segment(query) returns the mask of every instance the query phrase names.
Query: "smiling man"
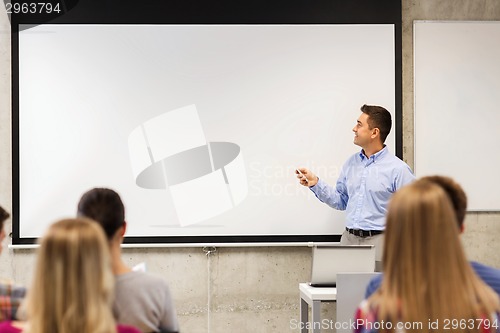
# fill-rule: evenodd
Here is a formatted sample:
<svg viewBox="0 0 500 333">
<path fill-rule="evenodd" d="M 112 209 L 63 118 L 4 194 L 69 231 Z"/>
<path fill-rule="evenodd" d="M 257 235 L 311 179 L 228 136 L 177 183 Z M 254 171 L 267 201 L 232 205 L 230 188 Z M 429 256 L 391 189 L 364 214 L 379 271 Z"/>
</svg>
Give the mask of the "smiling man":
<svg viewBox="0 0 500 333">
<path fill-rule="evenodd" d="M 381 261 L 383 250 L 383 232 L 385 228 L 385 216 L 389 200 L 394 192 L 415 179 L 409 166 L 389 151 L 384 143 L 390 131 L 392 125 L 391 114 L 382 106 L 364 105 L 361 108 L 361 113 L 353 129 L 354 135 L 354 143 L 362 148 L 360 152 L 350 157 L 343 166 L 335 187 L 329 185 L 306 168 L 299 168 L 297 174 L 301 184 L 310 188 L 317 198 L 331 207 L 340 210 L 346 210 L 346 227 L 341 239 L 341 245 L 376 245 L 376 270 L 381 271 L 382 265 Z"/>
</svg>

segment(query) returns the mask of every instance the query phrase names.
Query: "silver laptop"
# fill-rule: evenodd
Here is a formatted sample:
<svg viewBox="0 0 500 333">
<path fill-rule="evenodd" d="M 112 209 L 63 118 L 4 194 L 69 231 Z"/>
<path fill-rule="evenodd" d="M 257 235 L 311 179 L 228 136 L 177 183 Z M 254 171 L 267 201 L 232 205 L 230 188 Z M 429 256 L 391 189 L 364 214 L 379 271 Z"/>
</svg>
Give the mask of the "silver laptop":
<svg viewBox="0 0 500 333">
<path fill-rule="evenodd" d="M 340 245 L 324 246 L 318 245 L 313 247 L 312 269 L 310 285 L 317 287 L 336 287 L 337 273 L 351 273 L 374 272 L 375 268 L 375 247 L 372 245 Z"/>
</svg>

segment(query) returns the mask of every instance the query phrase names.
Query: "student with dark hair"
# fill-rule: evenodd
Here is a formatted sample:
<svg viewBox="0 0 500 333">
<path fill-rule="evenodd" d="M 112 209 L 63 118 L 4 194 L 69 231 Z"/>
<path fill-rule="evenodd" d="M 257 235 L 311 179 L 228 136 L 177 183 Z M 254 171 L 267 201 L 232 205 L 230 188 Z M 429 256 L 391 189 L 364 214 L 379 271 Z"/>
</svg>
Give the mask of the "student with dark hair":
<svg viewBox="0 0 500 333">
<path fill-rule="evenodd" d="M 26 288 L 22 286 L 17 285 L 10 281 L 4 280 L 0 280 L 0 321 L 8 320 L 12 320 L 16 319 L 17 312 L 26 294 Z M 6 235 L 4 227 L 5 221 L 7 221 L 10 215 L 5 209 L 0 206 L 0 243 L 5 239 Z M 0 245 L 0 253 L 2 252 L 3 246 Z"/>
<path fill-rule="evenodd" d="M 110 248 L 113 267 L 113 272 L 115 276 L 115 298 L 113 304 L 113 311 L 118 323 L 130 325 L 137 327 L 143 332 L 175 332 L 179 330 L 176 313 L 170 291 L 165 281 L 160 278 L 141 272 L 132 271 L 123 261 L 121 257 L 121 246 L 126 229 L 124 205 L 118 193 L 110 189 L 104 188 L 94 188 L 85 193 L 78 204 L 78 215 L 93 219 L 102 227 L 106 234 Z"/>
<path fill-rule="evenodd" d="M 384 143 L 390 131 L 392 125 L 391 114 L 382 106 L 364 105 L 361 108 L 361 113 L 353 130 L 354 134 L 354 143 L 362 148 L 360 152 L 353 155 L 343 166 L 335 187 L 330 186 L 308 169 L 299 167 L 297 174 L 301 184 L 310 188 L 319 200 L 336 209 L 346 211 L 346 227 L 341 238 L 341 245 L 376 245 L 376 270 L 380 271 L 383 252 L 383 234 L 385 227 L 385 217 L 388 203 L 390 198 L 398 189 L 414 180 L 414 176 L 408 165 L 390 152 Z"/>
<path fill-rule="evenodd" d="M 436 175 L 421 178 L 421 180 L 429 181 L 441 187 L 448 196 L 451 201 L 456 218 L 458 229 L 461 234 L 464 230 L 464 221 L 466 213 L 467 203 L 467 197 L 462 187 L 450 177 Z M 500 270 L 477 262 L 471 261 L 470 264 L 473 269 L 478 276 L 498 294 L 500 295 Z M 365 298 L 367 298 L 373 294 L 380 286 L 384 275 L 380 274 L 373 278 L 369 283 L 366 290 Z"/>
</svg>

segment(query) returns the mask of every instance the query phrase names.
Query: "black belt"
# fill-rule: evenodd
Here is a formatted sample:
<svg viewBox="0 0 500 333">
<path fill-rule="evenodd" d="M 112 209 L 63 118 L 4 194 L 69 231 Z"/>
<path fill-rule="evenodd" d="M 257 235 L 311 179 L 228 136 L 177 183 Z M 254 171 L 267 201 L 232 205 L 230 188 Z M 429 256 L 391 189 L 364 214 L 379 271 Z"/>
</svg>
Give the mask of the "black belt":
<svg viewBox="0 0 500 333">
<path fill-rule="evenodd" d="M 346 231 L 350 232 L 349 233 L 354 235 L 360 237 L 364 238 L 374 236 L 380 234 L 384 232 L 383 230 L 370 230 L 354 229 L 350 229 L 346 227 Z"/>
</svg>

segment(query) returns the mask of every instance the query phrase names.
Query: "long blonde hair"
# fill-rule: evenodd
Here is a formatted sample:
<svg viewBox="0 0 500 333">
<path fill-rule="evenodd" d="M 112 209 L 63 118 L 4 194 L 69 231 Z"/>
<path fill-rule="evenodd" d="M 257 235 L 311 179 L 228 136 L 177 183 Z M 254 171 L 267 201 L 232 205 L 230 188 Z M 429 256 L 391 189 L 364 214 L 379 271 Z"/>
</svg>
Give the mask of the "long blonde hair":
<svg viewBox="0 0 500 333">
<path fill-rule="evenodd" d="M 493 290 L 478 278 L 467 261 L 459 237 L 456 218 L 449 198 L 441 187 L 427 180 L 419 180 L 398 191 L 392 198 L 388 208 L 383 260 L 384 266 L 384 276 L 380 289 L 368 299 L 370 305 L 378 309 L 378 320 L 392 321 L 394 329 L 397 322 L 410 323 L 422 323 L 420 330 L 430 331 L 428 324 L 437 320 L 439 324 L 435 332 L 450 332 L 444 329 L 445 322 L 455 319 L 465 321 L 471 319 L 489 318 L 491 314 L 500 309 L 498 297 Z M 478 322 L 466 327 L 454 329 L 453 332 L 478 332 Z M 420 331 L 415 325 L 415 331 Z"/>
<path fill-rule="evenodd" d="M 25 331 L 32 333 L 116 333 L 116 328 L 111 309 L 111 301 L 114 284 L 111 268 L 111 263 L 107 241 L 101 227 L 93 221 L 88 219 L 79 218 L 59 221 L 52 225 L 41 241 L 32 287 L 28 294 L 27 312 L 29 325 Z"/>
</svg>

